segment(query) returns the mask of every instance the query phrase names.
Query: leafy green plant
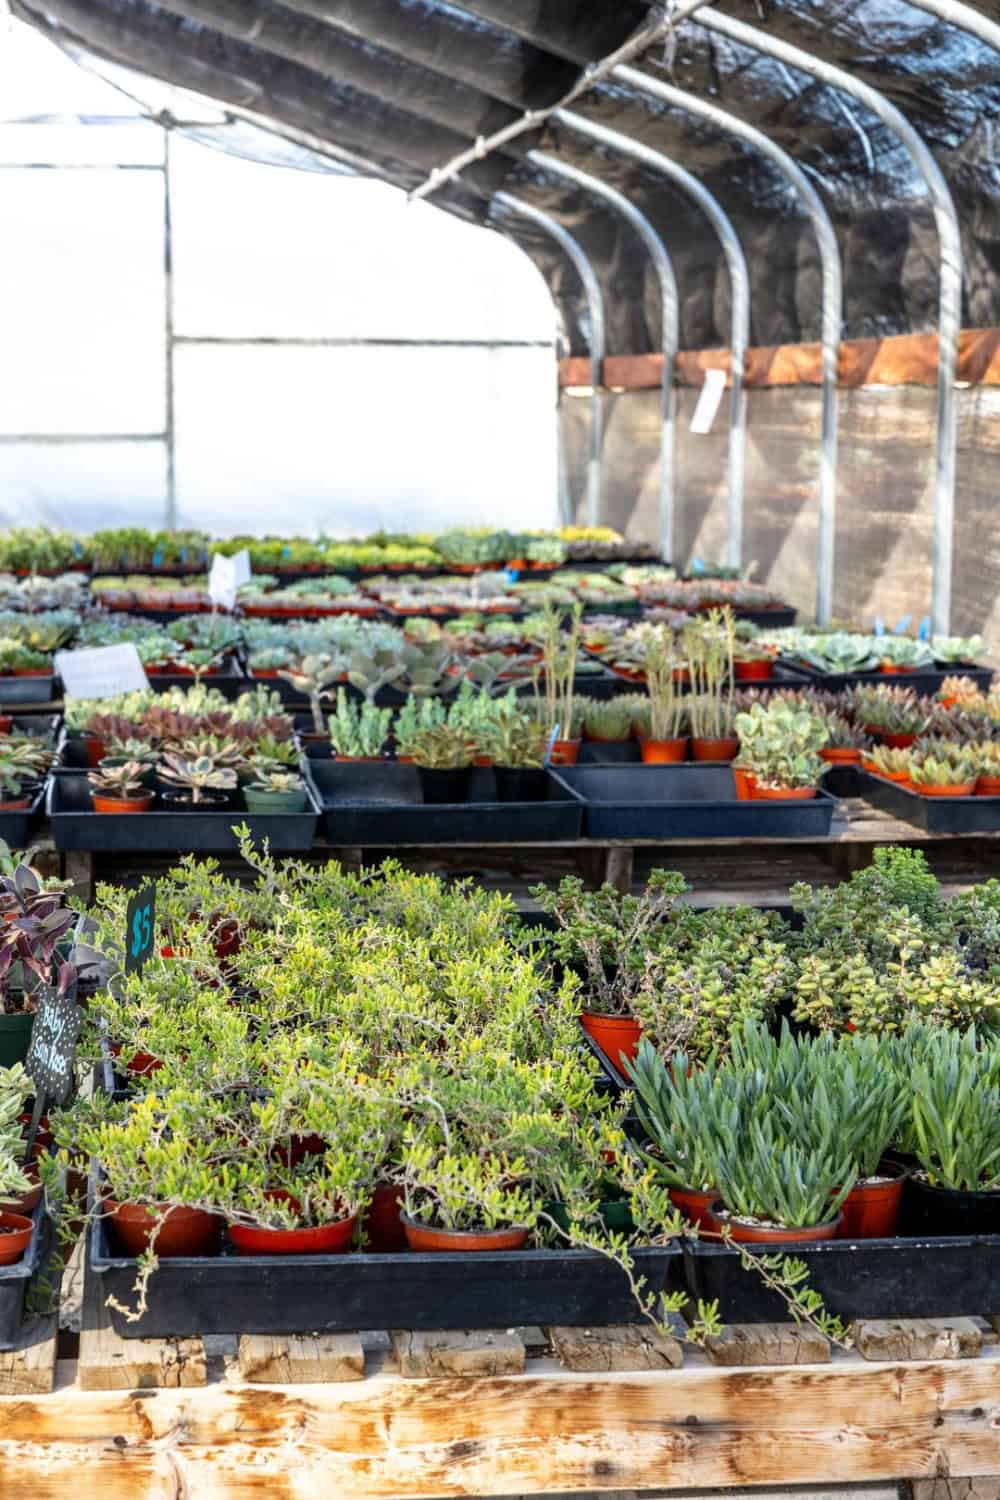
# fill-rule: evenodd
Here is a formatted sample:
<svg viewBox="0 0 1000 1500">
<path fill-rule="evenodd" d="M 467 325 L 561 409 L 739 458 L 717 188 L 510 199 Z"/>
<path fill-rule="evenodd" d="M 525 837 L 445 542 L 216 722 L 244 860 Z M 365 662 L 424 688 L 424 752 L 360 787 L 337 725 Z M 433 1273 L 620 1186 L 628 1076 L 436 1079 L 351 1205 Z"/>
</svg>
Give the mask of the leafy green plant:
<svg viewBox="0 0 1000 1500">
<path fill-rule="evenodd" d="M 993 1191 L 1000 1188 L 1000 1085 L 995 1048 L 982 1049 L 973 1027 L 964 1033 L 941 1031 L 929 1041 L 913 1072 L 913 1129 L 916 1155 L 930 1185 L 965 1192 Z"/>
<path fill-rule="evenodd" d="M 359 705 L 350 701 L 344 688 L 340 687 L 337 692 L 335 712 L 327 720 L 331 744 L 338 757 L 344 758 L 369 759 L 381 757 L 384 753 L 389 736 L 393 710 L 377 708 L 368 700 Z"/>
<path fill-rule="evenodd" d="M 589 702 L 584 705 L 583 718 L 584 733 L 591 738 L 607 741 L 625 741 L 631 737 L 632 729 L 632 712 L 629 706 L 615 699 Z"/>
<path fill-rule="evenodd" d="M 419 730 L 409 739 L 409 752 L 416 765 L 430 769 L 457 769 L 471 765 L 475 752 L 475 747 L 471 746 L 466 729 L 445 724 Z"/>
<path fill-rule="evenodd" d="M 760 786 L 782 788 L 809 788 L 817 785 L 825 767 L 818 752 L 826 744 L 829 732 L 826 720 L 821 714 L 796 706 L 781 698 L 775 698 L 767 706 L 755 701 L 747 711 L 736 714 L 735 727 L 740 740 L 740 764 L 752 774 Z"/>
</svg>

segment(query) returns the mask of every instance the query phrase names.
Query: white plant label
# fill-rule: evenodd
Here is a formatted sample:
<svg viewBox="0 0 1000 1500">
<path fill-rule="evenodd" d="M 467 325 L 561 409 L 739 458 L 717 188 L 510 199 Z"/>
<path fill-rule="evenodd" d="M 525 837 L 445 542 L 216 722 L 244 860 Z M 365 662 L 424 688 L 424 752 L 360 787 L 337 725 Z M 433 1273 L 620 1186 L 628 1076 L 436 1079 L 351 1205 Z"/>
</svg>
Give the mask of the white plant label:
<svg viewBox="0 0 1000 1500">
<path fill-rule="evenodd" d="M 706 371 L 703 386 L 690 425 L 690 432 L 699 435 L 706 435 L 710 433 L 721 404 L 726 386 L 727 375 L 725 371 L 720 369 L 710 369 Z"/>
<path fill-rule="evenodd" d="M 57 652 L 54 659 L 55 670 L 62 679 L 65 697 L 69 699 L 110 697 L 123 693 L 149 689 L 149 682 L 135 646 L 131 643 L 114 646 Z"/>
<path fill-rule="evenodd" d="M 209 578 L 208 590 L 211 601 L 218 608 L 230 611 L 235 607 L 238 590 L 242 585 L 250 581 L 251 569 L 248 553 L 245 549 L 231 558 L 220 554 L 214 556 Z"/>
</svg>

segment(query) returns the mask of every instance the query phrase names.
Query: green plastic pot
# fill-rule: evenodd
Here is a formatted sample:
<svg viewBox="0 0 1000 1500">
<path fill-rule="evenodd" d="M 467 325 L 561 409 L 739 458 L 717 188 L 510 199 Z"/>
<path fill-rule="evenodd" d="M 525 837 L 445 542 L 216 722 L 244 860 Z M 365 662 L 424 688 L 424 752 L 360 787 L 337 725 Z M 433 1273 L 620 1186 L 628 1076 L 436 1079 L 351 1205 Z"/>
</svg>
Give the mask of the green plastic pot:
<svg viewBox="0 0 1000 1500">
<path fill-rule="evenodd" d="M 30 1042 L 33 1018 L 33 1014 L 20 1012 L 12 1014 L 0 1014 L 0 1066 L 7 1068 L 26 1060 Z"/>
<path fill-rule="evenodd" d="M 627 1200 L 612 1200 L 600 1203 L 599 1214 L 604 1225 L 610 1232 L 629 1233 L 635 1228 Z M 550 1201 L 545 1204 L 545 1210 L 560 1229 L 564 1232 L 569 1232 L 570 1220 L 564 1204 Z"/>
<path fill-rule="evenodd" d="M 248 813 L 265 815 L 278 814 L 295 814 L 304 812 L 307 804 L 306 792 L 304 788 L 298 791 L 255 791 L 249 788 L 244 788 L 243 793 Z"/>
</svg>

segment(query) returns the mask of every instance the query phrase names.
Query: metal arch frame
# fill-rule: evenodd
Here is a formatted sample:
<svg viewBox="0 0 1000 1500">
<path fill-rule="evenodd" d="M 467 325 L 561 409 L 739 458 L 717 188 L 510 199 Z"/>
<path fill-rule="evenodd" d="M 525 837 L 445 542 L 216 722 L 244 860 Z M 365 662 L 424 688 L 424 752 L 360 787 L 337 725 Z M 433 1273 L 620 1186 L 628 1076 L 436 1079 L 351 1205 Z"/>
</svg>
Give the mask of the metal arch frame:
<svg viewBox="0 0 1000 1500">
<path fill-rule="evenodd" d="M 843 324 L 843 269 L 836 233 L 822 199 L 796 160 L 763 132 L 709 101 L 627 67 L 618 67 L 613 76 L 640 92 L 703 118 L 725 132 L 733 134 L 768 158 L 799 195 L 811 223 L 818 246 L 822 271 L 821 347 L 822 353 L 821 420 L 816 615 L 818 624 L 827 624 L 832 620 L 835 567 L 839 403 L 838 398 L 839 358 Z"/>
<path fill-rule="evenodd" d="M 526 160 L 544 171 L 576 186 L 606 204 L 632 227 L 647 250 L 659 282 L 661 305 L 661 338 L 663 358 L 663 376 L 661 418 L 660 549 L 665 561 L 673 558 L 676 479 L 675 406 L 674 375 L 679 342 L 679 300 L 677 282 L 671 257 L 662 239 L 646 216 L 623 194 L 600 179 L 541 151 L 531 151 Z"/>
<path fill-rule="evenodd" d="M 549 215 L 503 190 L 492 197 L 492 205 L 526 219 L 547 233 L 562 249 L 574 267 L 584 287 L 590 320 L 591 409 L 590 444 L 587 475 L 586 498 L 588 525 L 599 525 L 603 490 L 603 368 L 606 351 L 606 333 L 603 292 L 594 268 L 579 242 L 557 221 Z"/>
<path fill-rule="evenodd" d="M 735 567 L 742 566 L 746 431 L 746 403 L 744 376 L 750 336 L 750 277 L 744 253 L 732 222 L 718 201 L 700 181 L 671 158 L 626 136 L 568 111 L 557 110 L 552 117 L 555 121 L 594 141 L 628 156 L 667 176 L 702 209 L 717 234 L 726 260 L 732 286 L 731 392 L 728 474 L 729 478 L 729 513 L 728 562 Z"/>
<path fill-rule="evenodd" d="M 940 251 L 939 352 L 931 617 L 933 634 L 947 634 L 950 628 L 957 437 L 955 385 L 962 302 L 963 260 L 959 220 L 948 185 L 929 147 L 911 122 L 877 89 L 819 57 L 707 7 L 694 16 L 694 24 L 748 47 L 852 95 L 898 136 L 923 179 L 934 213 Z"/>
</svg>

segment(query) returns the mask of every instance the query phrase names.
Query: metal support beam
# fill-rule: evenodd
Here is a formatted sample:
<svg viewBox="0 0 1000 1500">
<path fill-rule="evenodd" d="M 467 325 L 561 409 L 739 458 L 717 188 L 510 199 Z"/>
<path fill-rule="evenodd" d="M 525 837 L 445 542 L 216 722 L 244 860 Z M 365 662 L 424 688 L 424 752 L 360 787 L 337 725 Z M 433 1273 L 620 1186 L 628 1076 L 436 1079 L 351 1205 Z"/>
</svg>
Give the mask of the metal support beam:
<svg viewBox="0 0 1000 1500">
<path fill-rule="evenodd" d="M 711 223 L 720 241 L 730 275 L 732 295 L 731 353 L 732 357 L 728 474 L 729 502 L 729 529 L 727 559 L 732 566 L 742 567 L 746 431 L 746 400 L 744 388 L 744 374 L 750 335 L 750 278 L 745 256 L 731 221 L 717 200 L 699 180 L 669 157 L 626 136 L 569 111 L 559 110 L 554 116 L 555 121 L 596 143 L 628 156 L 667 177 L 699 206 Z"/>
<path fill-rule="evenodd" d="M 817 241 L 822 271 L 822 304 L 821 335 L 822 353 L 821 434 L 816 609 L 817 622 L 828 625 L 833 615 L 837 489 L 839 354 L 843 322 L 843 277 L 841 257 L 835 231 L 824 204 L 804 171 L 792 156 L 760 130 L 711 102 L 624 66 L 614 76 L 640 92 L 709 121 L 721 131 L 735 135 L 766 157 L 787 180 L 801 201 L 810 220 Z"/>
<path fill-rule="evenodd" d="M 940 261 L 939 354 L 932 597 L 931 616 L 934 634 L 947 634 L 950 628 L 957 428 L 955 391 L 962 294 L 963 262 L 959 222 L 950 190 L 929 147 L 909 120 L 879 91 L 852 74 L 823 59 L 715 10 L 704 8 L 695 19 L 696 24 L 805 73 L 856 98 L 899 138 L 924 181 L 933 209 L 939 239 Z"/>
<path fill-rule="evenodd" d="M 674 371 L 679 343 L 679 304 L 677 283 L 671 258 L 661 238 L 647 217 L 624 195 L 592 175 L 579 170 L 544 152 L 532 151 L 528 156 L 528 161 L 551 175 L 574 185 L 605 204 L 626 221 L 641 240 L 648 253 L 659 282 L 661 309 L 661 342 L 664 361 L 661 414 L 660 555 L 665 561 L 673 559 L 676 468 Z"/>
<path fill-rule="evenodd" d="M 603 367 L 606 350 L 606 334 L 603 295 L 599 281 L 591 263 L 578 241 L 557 221 L 539 209 L 505 192 L 494 194 L 492 203 L 495 207 L 528 220 L 556 241 L 572 263 L 583 285 L 587 301 L 590 324 L 591 402 L 590 453 L 588 464 L 586 495 L 588 526 L 600 525 L 602 492 L 603 446 Z"/>
</svg>

